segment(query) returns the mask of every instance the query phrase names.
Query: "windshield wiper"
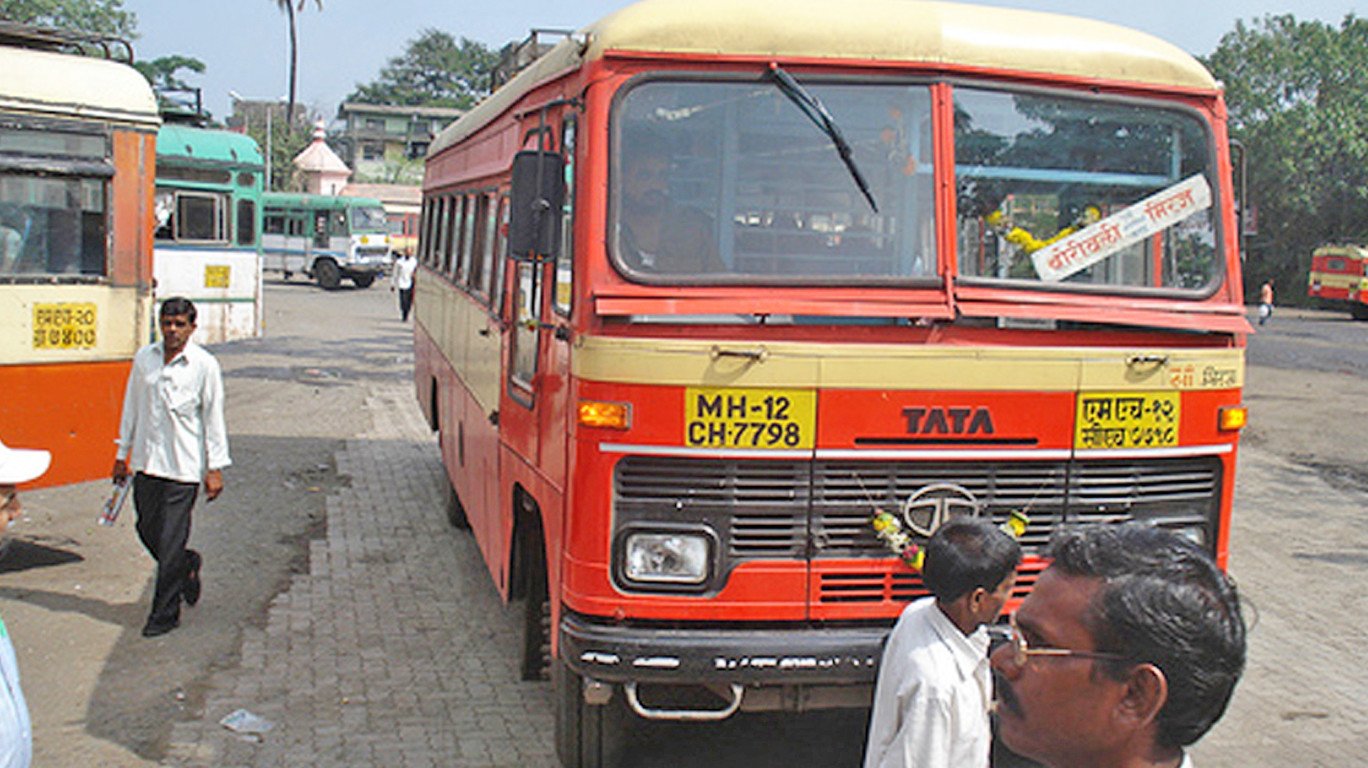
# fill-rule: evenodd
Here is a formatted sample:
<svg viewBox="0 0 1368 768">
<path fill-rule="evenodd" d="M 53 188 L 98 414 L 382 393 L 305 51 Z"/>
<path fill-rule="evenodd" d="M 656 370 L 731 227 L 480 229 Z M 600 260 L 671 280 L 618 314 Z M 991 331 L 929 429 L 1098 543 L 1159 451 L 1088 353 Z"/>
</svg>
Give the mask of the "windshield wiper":
<svg viewBox="0 0 1368 768">
<path fill-rule="evenodd" d="M 829 137 L 856 184 L 875 213 L 879 212 L 878 207 L 867 182 L 853 158 L 852 150 L 833 118 L 820 100 L 809 92 L 788 73 L 775 63 L 771 63 L 770 70 L 780 91 L 791 101 L 820 129 Z"/>
</svg>

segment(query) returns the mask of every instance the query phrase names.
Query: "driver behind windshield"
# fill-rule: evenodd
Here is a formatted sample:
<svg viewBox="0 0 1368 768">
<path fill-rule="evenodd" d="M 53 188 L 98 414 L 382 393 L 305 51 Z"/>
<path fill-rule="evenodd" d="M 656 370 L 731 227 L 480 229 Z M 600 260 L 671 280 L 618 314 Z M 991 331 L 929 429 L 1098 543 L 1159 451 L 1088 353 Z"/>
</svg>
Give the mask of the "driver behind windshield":
<svg viewBox="0 0 1368 768">
<path fill-rule="evenodd" d="M 646 132 L 628 132 L 623 138 L 618 217 L 618 255 L 629 269 L 639 272 L 681 275 L 715 273 L 725 269 L 718 256 L 713 222 L 697 208 L 677 203 L 671 196 L 670 181 L 676 159 L 660 135 Z"/>
</svg>

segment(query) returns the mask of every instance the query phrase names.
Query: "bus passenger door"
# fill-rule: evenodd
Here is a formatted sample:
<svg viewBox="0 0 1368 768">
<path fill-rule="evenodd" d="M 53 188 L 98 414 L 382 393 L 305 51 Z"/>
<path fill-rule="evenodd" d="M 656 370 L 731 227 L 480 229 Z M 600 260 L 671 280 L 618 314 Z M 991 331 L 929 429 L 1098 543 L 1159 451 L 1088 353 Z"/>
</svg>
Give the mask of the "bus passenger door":
<svg viewBox="0 0 1368 768">
<path fill-rule="evenodd" d="M 540 378 L 539 351 L 541 335 L 544 280 L 541 265 L 510 258 L 509 265 L 512 279 L 511 312 L 512 319 L 506 338 L 507 377 L 498 418 L 503 441 L 520 460 L 534 467 L 539 466 L 539 390 Z"/>
</svg>

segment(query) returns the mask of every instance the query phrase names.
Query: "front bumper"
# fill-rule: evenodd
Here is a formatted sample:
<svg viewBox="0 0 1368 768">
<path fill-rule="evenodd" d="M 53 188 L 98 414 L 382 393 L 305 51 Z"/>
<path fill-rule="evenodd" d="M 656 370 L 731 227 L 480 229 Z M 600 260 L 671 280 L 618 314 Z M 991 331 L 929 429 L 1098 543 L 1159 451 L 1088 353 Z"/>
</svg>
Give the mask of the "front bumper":
<svg viewBox="0 0 1368 768">
<path fill-rule="evenodd" d="M 576 615 L 566 615 L 560 623 L 560 653 L 565 662 L 580 675 L 600 681 L 675 684 L 728 683 L 755 685 L 850 685 L 875 683 L 883 642 L 890 628 L 881 626 L 822 628 L 805 625 L 759 629 L 731 629 L 716 627 L 677 629 L 631 627 L 598 623 Z"/>
</svg>

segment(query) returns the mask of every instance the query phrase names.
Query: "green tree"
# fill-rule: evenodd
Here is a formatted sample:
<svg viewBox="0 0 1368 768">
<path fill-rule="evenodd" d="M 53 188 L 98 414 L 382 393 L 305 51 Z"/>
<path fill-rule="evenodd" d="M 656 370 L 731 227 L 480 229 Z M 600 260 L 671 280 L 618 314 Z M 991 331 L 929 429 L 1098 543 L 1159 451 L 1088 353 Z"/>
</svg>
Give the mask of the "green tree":
<svg viewBox="0 0 1368 768">
<path fill-rule="evenodd" d="M 1312 249 L 1329 240 L 1368 243 L 1368 20 L 1348 14 L 1338 27 L 1318 21 L 1299 21 L 1289 13 L 1236 24 L 1205 63 L 1225 85 L 1231 135 L 1246 147 L 1248 177 L 1247 202 L 1258 210 L 1258 235 L 1250 240 L 1246 268 L 1246 289 L 1252 299 L 1263 280 L 1274 277 L 1289 304 L 1301 299 Z"/>
<path fill-rule="evenodd" d="M 437 106 L 467 109 L 488 93 L 489 76 L 499 57 L 485 45 L 462 37 L 459 42 L 448 33 L 430 28 L 421 31 L 418 37 L 409 41 L 403 54 L 390 59 L 374 82 L 359 85 L 347 100 L 365 103 L 410 106 Z"/>
<path fill-rule="evenodd" d="M 3 0 L 0 4 L 0 19 L 21 23 L 32 24 L 97 35 L 111 36 L 130 41 L 137 37 L 135 13 L 123 9 L 123 0 Z"/>
<path fill-rule="evenodd" d="M 183 70 L 202 75 L 207 68 L 203 62 L 195 58 L 179 55 L 170 55 L 147 61 L 137 61 L 132 64 L 148 81 L 156 93 L 160 109 L 165 113 L 169 109 L 181 109 L 191 112 L 197 107 L 203 108 L 198 102 L 199 89 L 191 85 L 180 77 L 179 72 Z M 184 95 L 179 99 L 173 95 L 178 93 Z M 190 94 L 194 95 L 193 99 L 188 98 Z"/>
<path fill-rule="evenodd" d="M 288 94 L 288 102 L 286 115 L 288 124 L 294 125 L 294 116 L 296 100 L 297 72 L 297 33 L 296 14 L 305 8 L 308 0 L 298 0 L 296 8 L 295 0 L 273 0 L 279 9 L 287 14 L 290 40 L 290 60 Z M 322 0 L 314 0 L 314 4 L 320 11 L 324 10 Z"/>
</svg>

